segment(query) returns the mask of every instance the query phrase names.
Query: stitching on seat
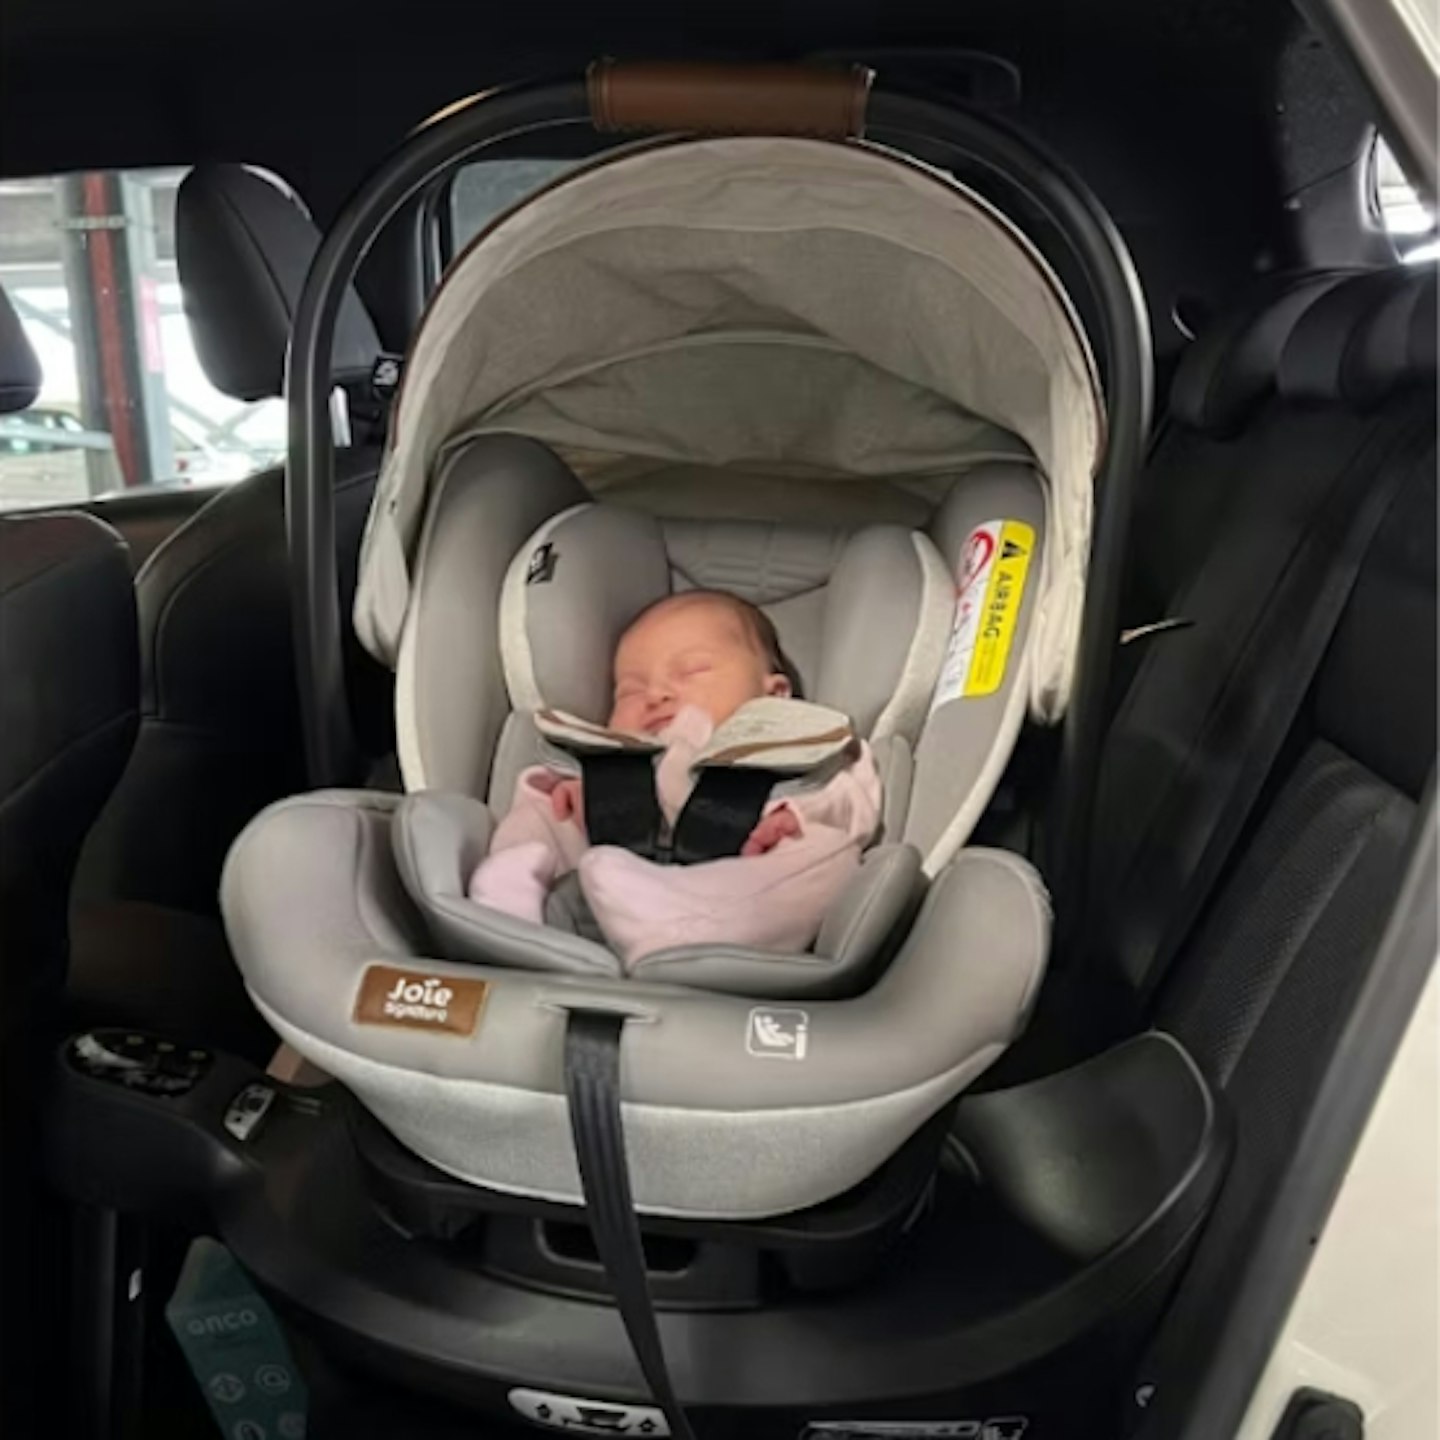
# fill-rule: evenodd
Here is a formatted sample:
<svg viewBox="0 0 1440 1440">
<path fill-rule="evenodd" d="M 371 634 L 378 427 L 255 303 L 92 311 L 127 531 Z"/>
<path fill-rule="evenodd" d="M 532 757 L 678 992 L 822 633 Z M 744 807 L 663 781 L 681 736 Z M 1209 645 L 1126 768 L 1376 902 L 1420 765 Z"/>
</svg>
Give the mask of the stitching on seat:
<svg viewBox="0 0 1440 1440">
<path fill-rule="evenodd" d="M 118 727 L 138 722 L 138 711 L 130 709 L 92 728 L 72 739 L 46 759 L 42 766 L 33 772 L 16 788 L 0 798 L 0 809 L 6 808 L 23 797 L 31 789 L 47 777 L 56 766 L 74 754 L 76 750 L 90 745 Z"/>
<path fill-rule="evenodd" d="M 127 548 L 123 540 L 113 536 L 101 522 L 96 521 L 93 538 L 99 541 L 103 539 L 104 544 L 84 553 L 67 553 L 42 569 L 26 576 L 13 585 L 0 588 L 0 602 L 7 601 L 23 592 L 40 581 L 53 578 L 70 568 L 85 563 L 93 563 L 101 557 L 109 559 L 118 554 L 123 559 Z"/>
<path fill-rule="evenodd" d="M 1263 629 L 1271 617 L 1269 603 L 1257 607 L 1247 627 L 1245 640 L 1206 709 L 1204 720 L 1186 750 L 1183 764 L 1175 766 L 1154 801 L 1147 824 L 1137 833 L 1138 840 L 1123 873 L 1114 884 L 1113 894 L 1118 896 L 1130 887 L 1136 871 L 1149 851 L 1148 840 L 1173 811 L 1176 793 L 1190 793 L 1188 784 L 1195 760 L 1239 687 L 1237 677 L 1248 669 Z M 1312 514 L 1303 544 L 1293 548 L 1267 593 L 1267 601 L 1275 596 L 1290 579 L 1302 556 L 1309 562 L 1316 536 L 1334 495 L 1353 470 L 1377 447 L 1383 450 L 1381 459 L 1392 458 L 1405 438 L 1388 432 L 1388 427 L 1374 426 L 1363 436 L 1346 463 L 1336 473 L 1320 506 Z M 1116 721 L 1129 718 L 1146 687 L 1140 681 L 1162 662 L 1163 647 L 1152 647 L 1136 676 Z M 1385 512 L 1387 517 L 1405 486 L 1399 486 Z M 1372 536 L 1367 557 L 1384 523 L 1383 518 Z M 1202 574 L 1187 589 L 1187 598 L 1203 580 Z"/>
</svg>

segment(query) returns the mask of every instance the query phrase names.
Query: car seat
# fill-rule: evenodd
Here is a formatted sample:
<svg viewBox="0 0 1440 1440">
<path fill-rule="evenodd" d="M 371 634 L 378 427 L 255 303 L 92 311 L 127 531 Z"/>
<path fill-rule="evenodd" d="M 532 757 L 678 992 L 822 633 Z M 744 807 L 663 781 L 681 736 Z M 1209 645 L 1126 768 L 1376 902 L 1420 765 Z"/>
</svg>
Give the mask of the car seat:
<svg viewBox="0 0 1440 1440">
<path fill-rule="evenodd" d="M 396 665 L 399 752 L 407 790 L 443 790 L 446 798 L 323 793 L 280 803 L 249 826 L 227 860 L 221 904 L 251 995 L 282 1038 L 353 1091 L 404 1145 L 450 1174 L 498 1191 L 574 1203 L 582 1197 L 561 1079 L 567 1017 L 588 1008 L 625 1016 L 625 1112 L 634 1206 L 646 1213 L 727 1219 L 775 1215 L 824 1202 L 861 1182 L 991 1062 L 1023 1026 L 1047 955 L 1048 913 L 1040 879 L 1020 856 L 963 848 L 1030 713 L 1054 720 L 1067 701 L 1102 420 L 1095 370 L 1073 310 L 1047 264 L 992 207 L 939 175 L 889 155 L 802 139 L 751 138 L 658 145 L 616 156 L 571 176 L 511 213 L 451 271 L 411 349 L 365 548 L 356 619 L 365 642 Z M 881 753 L 888 797 L 885 836 L 806 954 L 661 952 L 623 983 L 604 948 L 558 923 L 535 928 L 469 906 L 460 889 L 489 826 L 483 801 L 504 797 L 536 746 L 527 715 L 545 704 L 603 721 L 608 660 L 621 628 L 657 596 L 693 586 L 732 588 L 766 608 L 812 699 L 845 712 Z M 776 1064 L 763 1036 L 780 1033 L 791 1063 Z M 447 1000 L 387 1011 L 387 995 Z"/>
<path fill-rule="evenodd" d="M 62 1348 L 54 1285 L 45 1284 L 52 1203 L 38 1191 L 38 1156 L 44 1132 L 39 1099 L 47 1049 L 61 1029 L 65 979 L 71 951 L 70 890 L 81 845 L 124 765 L 135 735 L 138 691 L 134 607 L 128 549 L 113 528 L 83 513 L 0 515 L 0 1123 L 0 1175 L 5 1179 L 0 1243 L 0 1324 L 6 1337 L 0 1375 L 7 1425 L 25 1434 L 49 1401 L 49 1360 Z M 41 390 L 40 367 L 9 301 L 0 291 L 0 414 L 25 410 Z"/>
<path fill-rule="evenodd" d="M 213 917 L 223 856 L 241 827 L 266 804 L 304 784 L 304 766 L 285 549 L 284 466 L 273 465 L 224 488 L 156 548 L 135 576 L 141 656 L 141 722 L 133 756 L 85 851 L 81 892 L 100 909 L 125 901 L 132 922 L 143 906 Z M 208 161 L 189 171 L 176 199 L 177 264 L 189 326 L 207 379 L 218 391 L 243 402 L 280 396 L 294 305 L 321 237 L 299 202 L 270 179 L 241 165 Z M 356 435 L 362 443 L 338 445 L 335 491 L 337 561 L 353 587 L 362 530 L 381 456 L 371 436 Z M 347 654 L 352 711 L 373 755 L 390 749 L 388 677 L 355 644 Z M 366 392 L 380 343 L 359 295 L 350 291 L 334 358 L 335 385 Z M 111 988 L 108 979 L 92 977 L 97 994 Z"/>
</svg>

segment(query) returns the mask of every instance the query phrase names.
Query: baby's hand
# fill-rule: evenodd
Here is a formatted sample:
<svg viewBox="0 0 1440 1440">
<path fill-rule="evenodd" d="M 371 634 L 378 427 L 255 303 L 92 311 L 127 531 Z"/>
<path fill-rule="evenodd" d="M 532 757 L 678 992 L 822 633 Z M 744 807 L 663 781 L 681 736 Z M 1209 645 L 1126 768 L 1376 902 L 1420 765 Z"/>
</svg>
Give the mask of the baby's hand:
<svg viewBox="0 0 1440 1440">
<path fill-rule="evenodd" d="M 801 832 L 800 821 L 788 807 L 783 806 L 762 817 L 743 845 L 740 854 L 744 857 L 752 857 L 766 853 L 777 846 L 784 839 L 797 837 Z"/>
<path fill-rule="evenodd" d="M 550 793 L 552 812 L 556 820 L 561 821 L 573 819 L 578 826 L 584 827 L 582 791 L 581 780 L 572 778 L 561 780 Z"/>
</svg>

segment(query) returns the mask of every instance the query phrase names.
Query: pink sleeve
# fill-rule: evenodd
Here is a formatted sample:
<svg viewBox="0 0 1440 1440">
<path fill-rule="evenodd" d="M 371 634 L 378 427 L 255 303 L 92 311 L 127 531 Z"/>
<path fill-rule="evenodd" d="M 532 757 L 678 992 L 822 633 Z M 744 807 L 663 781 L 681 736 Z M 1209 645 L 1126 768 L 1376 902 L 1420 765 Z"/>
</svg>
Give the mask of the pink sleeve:
<svg viewBox="0 0 1440 1440">
<path fill-rule="evenodd" d="M 843 831 L 854 841 L 863 847 L 871 842 L 879 828 L 882 793 L 878 772 L 869 744 L 862 741 L 859 757 L 819 789 L 785 797 L 768 808 L 777 808 L 782 804 L 791 809 L 804 824 L 817 824 Z"/>
<path fill-rule="evenodd" d="M 572 868 L 587 847 L 586 834 L 572 818 L 561 822 L 554 817 L 549 798 L 556 785 L 570 777 L 543 766 L 533 766 L 522 771 L 516 783 L 510 808 L 498 822 L 490 846 L 491 853 L 537 840 L 543 841 L 557 852 L 566 867 Z"/>
</svg>

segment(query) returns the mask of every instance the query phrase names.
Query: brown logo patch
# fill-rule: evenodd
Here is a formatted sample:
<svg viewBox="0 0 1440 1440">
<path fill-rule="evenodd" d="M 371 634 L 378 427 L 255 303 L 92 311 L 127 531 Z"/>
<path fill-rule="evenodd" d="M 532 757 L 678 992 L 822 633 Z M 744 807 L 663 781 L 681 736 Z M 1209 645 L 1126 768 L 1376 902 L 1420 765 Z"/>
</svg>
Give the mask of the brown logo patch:
<svg viewBox="0 0 1440 1440">
<path fill-rule="evenodd" d="M 462 1035 L 474 1034 L 489 988 L 486 981 L 459 979 L 381 965 L 370 965 L 364 973 L 352 1017 L 357 1023 L 416 1029 Z"/>
</svg>

